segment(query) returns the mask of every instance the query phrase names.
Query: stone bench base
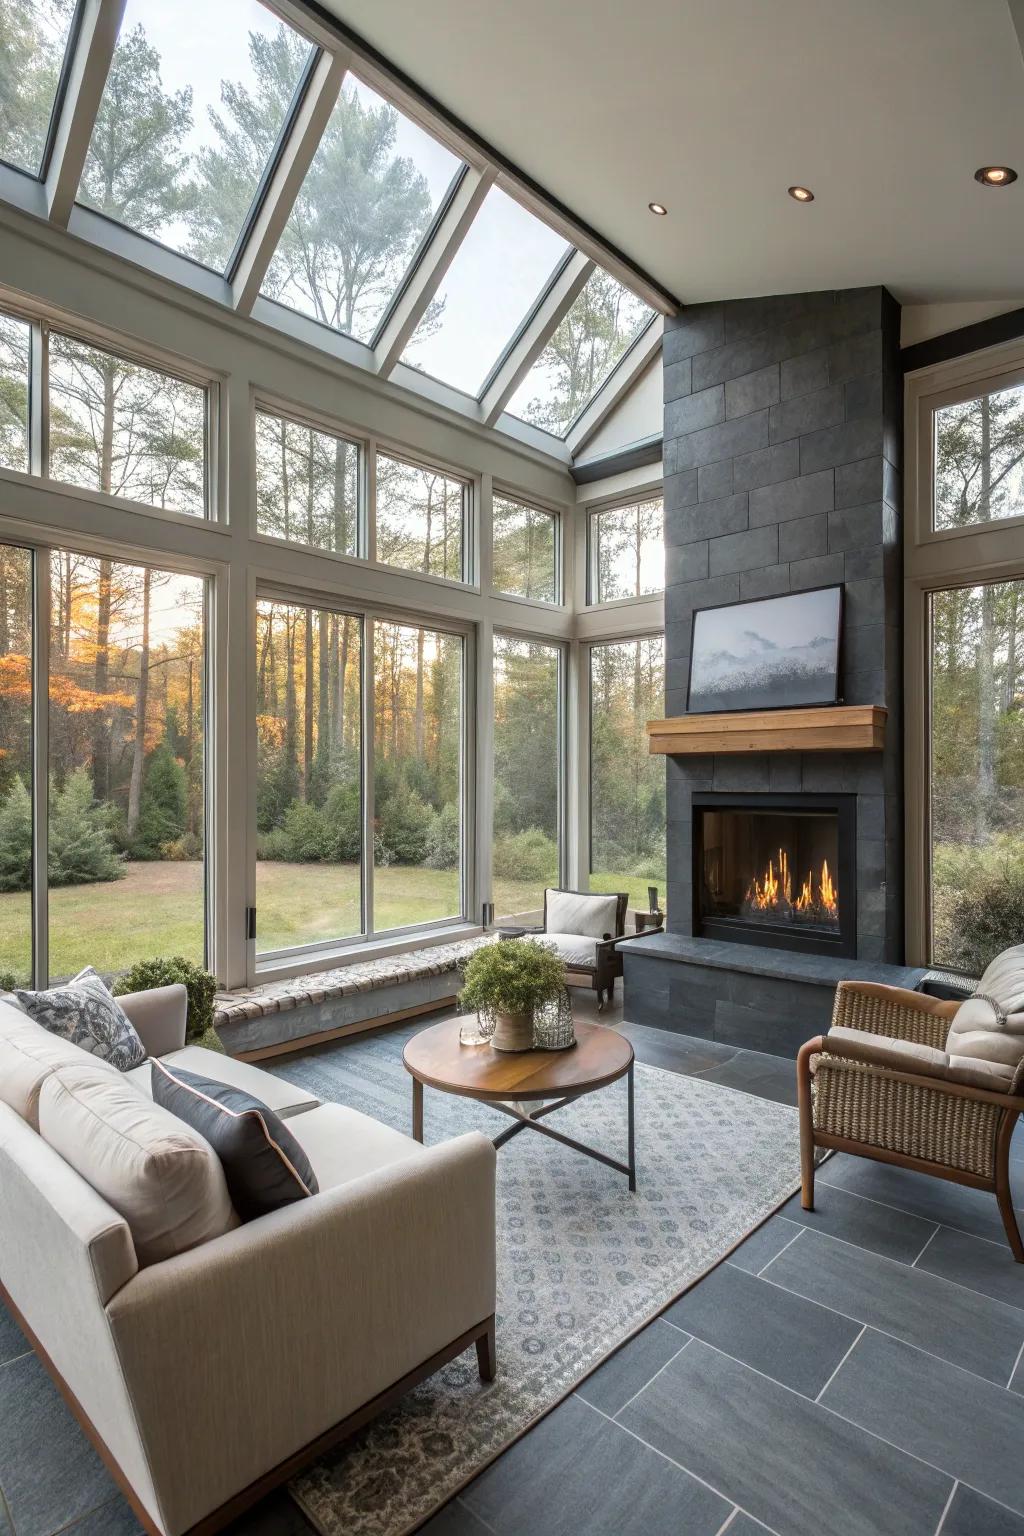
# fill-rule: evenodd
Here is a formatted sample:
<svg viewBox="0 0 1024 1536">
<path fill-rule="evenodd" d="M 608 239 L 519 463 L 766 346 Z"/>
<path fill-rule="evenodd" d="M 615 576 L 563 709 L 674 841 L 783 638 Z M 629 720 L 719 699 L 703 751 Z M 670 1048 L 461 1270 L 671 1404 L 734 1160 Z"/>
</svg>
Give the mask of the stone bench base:
<svg viewBox="0 0 1024 1536">
<path fill-rule="evenodd" d="M 442 1007 L 453 1001 L 459 989 L 458 965 L 486 940 L 478 938 L 436 946 L 250 988 L 219 993 L 215 1001 L 214 1024 L 227 1052 L 233 1056 L 253 1060 L 294 1050 Z"/>
</svg>

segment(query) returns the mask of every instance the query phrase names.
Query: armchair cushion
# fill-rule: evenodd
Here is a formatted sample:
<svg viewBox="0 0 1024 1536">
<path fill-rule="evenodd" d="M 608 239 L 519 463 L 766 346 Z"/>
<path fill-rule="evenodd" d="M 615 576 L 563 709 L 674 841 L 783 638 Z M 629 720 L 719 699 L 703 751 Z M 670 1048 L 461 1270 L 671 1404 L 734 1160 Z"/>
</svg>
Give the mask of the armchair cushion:
<svg viewBox="0 0 1024 1536">
<path fill-rule="evenodd" d="M 615 935 L 617 896 L 565 891 L 549 888 L 545 893 L 545 929 L 549 935 L 577 935 L 597 940 Z"/>
<path fill-rule="evenodd" d="M 1006 1015 L 1024 1013 L 1024 943 L 1005 950 L 990 963 L 979 982 L 976 991 L 977 995 L 989 997 L 995 1000 Z"/>
<path fill-rule="evenodd" d="M 568 968 L 578 967 L 591 968 L 595 966 L 598 941 L 594 938 L 567 932 L 545 932 L 542 936 L 542 942 L 554 948 L 559 957 Z"/>
<path fill-rule="evenodd" d="M 905 1040 L 834 1026 L 826 1037 L 825 1050 L 827 1054 L 894 1071 L 934 1077 L 1000 1092 L 1009 1091 L 1013 1078 L 1013 1067 L 996 1061 L 976 1059 L 967 1055 L 951 1055 L 941 1050 Z"/>
</svg>

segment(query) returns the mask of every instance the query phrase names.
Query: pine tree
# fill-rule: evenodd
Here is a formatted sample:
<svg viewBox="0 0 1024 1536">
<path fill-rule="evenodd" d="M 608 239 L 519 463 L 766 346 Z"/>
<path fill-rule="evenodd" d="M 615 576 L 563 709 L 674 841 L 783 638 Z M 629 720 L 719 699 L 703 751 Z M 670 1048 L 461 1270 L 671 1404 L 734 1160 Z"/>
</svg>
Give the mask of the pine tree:
<svg viewBox="0 0 1024 1536">
<path fill-rule="evenodd" d="M 51 786 L 49 825 L 49 884 L 53 886 L 119 879 L 123 873 L 113 846 L 108 809 L 94 802 L 89 772 L 83 767 L 77 769 L 69 776 L 63 789 L 55 792 Z"/>
<path fill-rule="evenodd" d="M 140 859 L 156 859 L 162 857 L 166 845 L 184 836 L 187 820 L 187 780 L 183 766 L 173 755 L 166 742 L 160 742 L 147 757 L 139 818 L 132 846 L 133 855 Z"/>
<path fill-rule="evenodd" d="M 32 858 L 32 814 L 31 797 L 22 778 L 18 776 L 14 780 L 0 811 L 0 892 L 6 893 L 30 890 L 31 886 Z"/>
</svg>

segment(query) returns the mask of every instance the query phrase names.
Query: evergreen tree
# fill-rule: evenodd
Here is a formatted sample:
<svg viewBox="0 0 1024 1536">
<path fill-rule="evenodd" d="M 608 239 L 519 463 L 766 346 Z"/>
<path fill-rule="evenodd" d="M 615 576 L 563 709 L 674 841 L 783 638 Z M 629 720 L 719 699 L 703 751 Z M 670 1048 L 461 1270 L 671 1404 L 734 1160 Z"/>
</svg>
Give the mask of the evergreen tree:
<svg viewBox="0 0 1024 1536">
<path fill-rule="evenodd" d="M 94 802 L 91 780 L 88 771 L 83 767 L 77 769 L 69 776 L 63 789 L 55 792 L 51 786 L 49 825 L 49 881 L 51 886 L 87 883 L 117 879 L 123 872 L 114 850 L 108 809 Z"/>
<path fill-rule="evenodd" d="M 174 756 L 166 742 L 160 742 L 149 755 L 146 763 L 140 812 L 132 848 L 133 856 L 142 859 L 155 859 L 161 857 L 165 846 L 184 836 L 187 820 L 187 781 L 184 767 Z"/>
<path fill-rule="evenodd" d="M 0 810 L 0 893 L 24 891 L 31 889 L 32 855 L 32 814 L 31 795 L 19 775 L 14 780 Z"/>
</svg>

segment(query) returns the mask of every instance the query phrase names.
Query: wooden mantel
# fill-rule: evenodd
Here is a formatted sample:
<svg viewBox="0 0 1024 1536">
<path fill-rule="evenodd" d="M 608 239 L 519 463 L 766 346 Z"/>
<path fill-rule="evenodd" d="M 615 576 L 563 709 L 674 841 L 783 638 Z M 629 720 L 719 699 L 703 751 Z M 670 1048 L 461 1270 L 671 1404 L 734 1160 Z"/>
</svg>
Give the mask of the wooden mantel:
<svg viewBox="0 0 1024 1536">
<path fill-rule="evenodd" d="M 758 711 L 689 715 L 647 722 L 650 754 L 759 753 L 793 751 L 878 751 L 883 748 L 887 710 L 875 705 L 846 705 Z"/>
</svg>

